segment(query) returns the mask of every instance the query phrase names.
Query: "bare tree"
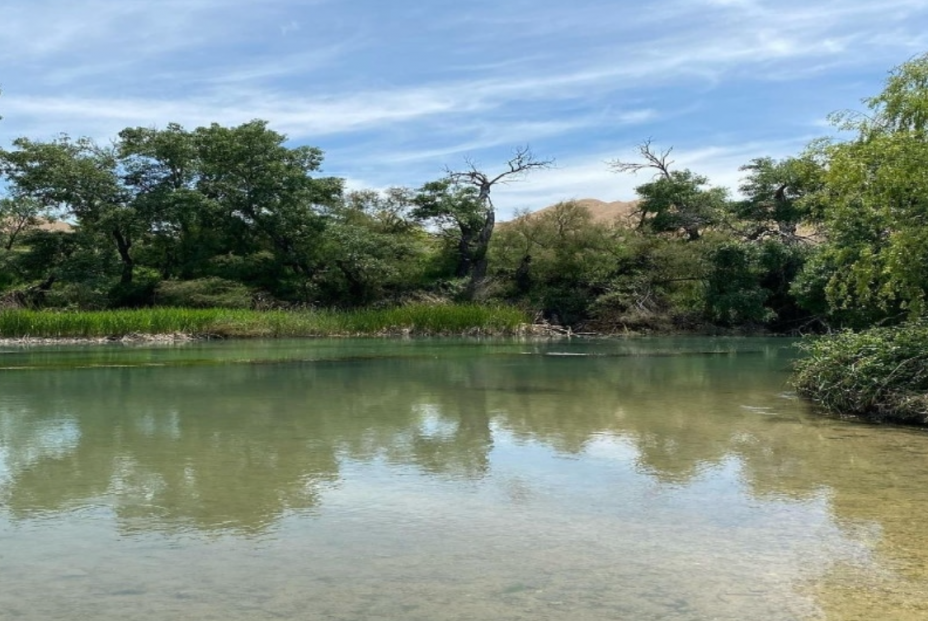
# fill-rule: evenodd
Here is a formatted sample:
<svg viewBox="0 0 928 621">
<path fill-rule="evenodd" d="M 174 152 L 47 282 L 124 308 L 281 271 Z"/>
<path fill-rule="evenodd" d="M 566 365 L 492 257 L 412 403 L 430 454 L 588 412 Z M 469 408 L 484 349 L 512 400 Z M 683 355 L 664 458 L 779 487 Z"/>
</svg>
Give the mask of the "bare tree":
<svg viewBox="0 0 928 621">
<path fill-rule="evenodd" d="M 612 160 L 607 163 L 611 170 L 618 173 L 629 173 L 636 174 L 640 171 L 650 169 L 654 170 L 656 175 L 669 179 L 671 175 L 669 167 L 675 162 L 669 159 L 673 147 L 661 151 L 657 151 L 652 148 L 652 139 L 649 138 L 638 145 L 638 151 L 643 161 L 627 162 L 619 160 Z"/>
<path fill-rule="evenodd" d="M 520 147 L 507 162 L 505 170 L 492 175 L 483 171 L 471 160 L 466 160 L 467 168 L 460 170 L 445 169 L 445 178 L 424 184 L 416 193 L 412 200 L 415 207 L 412 214 L 415 219 L 432 221 L 444 227 L 445 232 L 455 236 L 457 255 L 456 277 L 469 278 L 466 295 L 473 298 L 487 274 L 487 251 L 495 226 L 496 216 L 491 197 L 492 189 L 499 184 L 505 184 L 520 178 L 532 170 L 547 168 L 553 165 L 553 160 L 538 160 L 527 147 Z"/>
<path fill-rule="evenodd" d="M 478 206 L 481 210 L 482 225 L 472 241 L 471 262 L 471 281 L 469 287 L 471 293 L 475 292 L 477 287 L 485 278 L 487 270 L 487 251 L 495 226 L 495 210 L 491 197 L 491 189 L 498 184 L 506 184 L 521 178 L 533 170 L 550 168 L 554 163 L 554 159 L 537 159 L 527 146 L 526 146 L 517 148 L 512 158 L 507 161 L 505 170 L 492 176 L 480 170 L 472 160 L 465 160 L 469 168 L 457 171 L 446 168 L 447 177 L 452 183 L 473 186 L 477 191 Z"/>
<path fill-rule="evenodd" d="M 655 170 L 655 176 L 670 180 L 671 178 L 670 167 L 675 161 L 668 159 L 674 147 L 659 151 L 652 148 L 652 139 L 648 138 L 638 145 L 638 150 L 642 161 L 629 162 L 616 159 L 606 163 L 613 172 L 636 174 L 643 170 Z M 642 229 L 649 214 L 642 202 L 637 211 L 639 219 L 637 228 Z"/>
</svg>

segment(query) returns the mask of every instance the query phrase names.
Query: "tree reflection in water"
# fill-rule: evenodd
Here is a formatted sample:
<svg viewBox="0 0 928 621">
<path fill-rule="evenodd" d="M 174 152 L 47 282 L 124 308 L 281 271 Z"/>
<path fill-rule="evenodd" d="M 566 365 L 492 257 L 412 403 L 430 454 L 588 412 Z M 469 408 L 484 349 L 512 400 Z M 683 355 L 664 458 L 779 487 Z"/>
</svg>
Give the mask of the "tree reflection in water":
<svg viewBox="0 0 928 621">
<path fill-rule="evenodd" d="M 634 471 L 658 485 L 681 489 L 701 481 L 709 471 L 733 467 L 755 500 L 826 498 L 836 524 L 853 538 L 866 540 L 888 579 L 847 564 L 836 565 L 820 584 L 808 585 L 824 610 L 843 618 L 853 610 L 920 612 L 928 603 L 916 585 L 928 583 L 928 543 L 917 520 L 928 508 L 928 436 L 922 431 L 867 427 L 819 417 L 783 392 L 790 350 L 777 341 L 740 341 L 750 352 L 731 354 L 714 342 L 674 349 L 674 343 L 642 341 L 617 347 L 604 344 L 571 346 L 590 356 L 546 356 L 569 345 L 527 343 L 498 346 L 393 351 L 387 342 L 371 355 L 329 355 L 323 359 L 253 360 L 246 364 L 199 364 L 186 358 L 183 365 L 147 366 L 3 371 L 0 379 L 0 506 L 14 523 L 94 506 L 110 507 L 121 533 L 193 533 L 260 536 L 289 515 L 324 512 L 327 495 L 344 485 L 346 463 L 381 464 L 386 468 L 413 469 L 426 476 L 478 484 L 493 475 L 495 447 L 501 437 L 522 446 L 540 446 L 561 456 L 582 458 L 606 440 L 628 446 Z M 534 481 L 523 478 L 506 483 L 512 502 L 532 496 Z"/>
</svg>

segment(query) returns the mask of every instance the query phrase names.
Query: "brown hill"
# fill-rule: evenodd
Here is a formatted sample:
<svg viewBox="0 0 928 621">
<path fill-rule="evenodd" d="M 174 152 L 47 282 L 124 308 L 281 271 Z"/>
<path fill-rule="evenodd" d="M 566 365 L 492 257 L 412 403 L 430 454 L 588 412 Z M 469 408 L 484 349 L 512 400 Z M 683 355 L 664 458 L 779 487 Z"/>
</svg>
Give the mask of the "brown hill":
<svg viewBox="0 0 928 621">
<path fill-rule="evenodd" d="M 588 209 L 594 222 L 612 224 L 618 221 L 631 224 L 637 221 L 637 212 L 639 201 L 619 201 L 607 202 L 592 198 L 585 198 L 563 202 L 571 202 L 582 206 Z M 522 216 L 530 218 L 551 211 L 557 205 L 552 205 Z"/>
<path fill-rule="evenodd" d="M 27 224 L 23 226 L 23 230 L 29 230 L 36 229 L 49 232 L 67 232 L 69 233 L 74 231 L 74 226 L 64 221 L 40 218 L 31 224 Z M 0 220 L 0 232 L 5 232 L 15 230 L 19 226 L 17 221 L 9 220 Z"/>
<path fill-rule="evenodd" d="M 62 220 L 49 220 L 41 219 L 36 226 L 36 227 L 41 230 L 49 232 L 74 232 L 74 226 Z"/>
<path fill-rule="evenodd" d="M 607 202 L 592 198 L 563 201 L 577 204 L 587 208 L 591 214 L 593 222 L 612 225 L 617 223 L 626 227 L 635 228 L 639 225 L 641 215 L 639 211 L 641 200 Z M 814 244 L 821 243 L 825 236 L 813 226 L 806 224 L 800 224 L 795 232 L 796 239 Z M 529 213 L 513 220 L 517 221 L 523 218 L 532 218 L 553 210 L 558 205 L 556 204 Z M 776 231 L 776 225 L 771 221 L 768 225 L 771 231 Z M 505 227 L 507 223 L 503 222 L 501 226 Z"/>
</svg>

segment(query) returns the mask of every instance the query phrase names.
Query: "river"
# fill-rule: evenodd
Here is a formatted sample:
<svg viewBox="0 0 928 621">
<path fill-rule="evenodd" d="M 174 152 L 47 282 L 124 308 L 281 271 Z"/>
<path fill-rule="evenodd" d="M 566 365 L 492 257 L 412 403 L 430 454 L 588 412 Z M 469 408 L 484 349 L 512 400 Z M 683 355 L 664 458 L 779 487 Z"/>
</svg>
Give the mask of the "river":
<svg viewBox="0 0 928 621">
<path fill-rule="evenodd" d="M 0 348 L 0 620 L 327 619 L 346 620 L 683 620 L 928 619 L 928 433 L 921 430 L 867 425 L 825 417 L 790 392 L 787 369 L 797 352 L 787 339 L 647 338 L 579 341 L 456 340 L 318 340 L 202 342 L 179 346 Z"/>
</svg>

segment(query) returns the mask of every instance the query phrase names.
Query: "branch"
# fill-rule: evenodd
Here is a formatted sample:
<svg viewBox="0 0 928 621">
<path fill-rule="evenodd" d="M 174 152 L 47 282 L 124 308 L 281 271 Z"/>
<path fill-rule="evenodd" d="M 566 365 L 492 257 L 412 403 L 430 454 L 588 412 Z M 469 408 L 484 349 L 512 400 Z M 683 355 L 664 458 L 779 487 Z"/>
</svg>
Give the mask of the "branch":
<svg viewBox="0 0 928 621">
<path fill-rule="evenodd" d="M 518 148 L 513 156 L 507 163 L 509 170 L 503 172 L 496 176 L 490 183 L 505 182 L 504 179 L 510 176 L 521 176 L 533 169 L 543 169 L 550 168 L 554 163 L 554 159 L 538 160 L 527 146 Z"/>
<path fill-rule="evenodd" d="M 479 199 L 492 205 L 490 201 L 490 192 L 493 186 L 499 183 L 505 184 L 522 176 L 532 170 L 550 168 L 554 163 L 553 159 L 540 160 L 535 157 L 529 148 L 526 146 L 517 148 L 512 158 L 506 162 L 507 169 L 492 178 L 485 173 L 478 169 L 474 161 L 470 159 L 464 159 L 469 169 L 461 171 L 454 171 L 447 167 L 445 169 L 448 178 L 454 182 L 469 184 L 479 189 Z"/>
<path fill-rule="evenodd" d="M 655 175 L 670 179 L 670 166 L 675 162 L 668 159 L 673 149 L 673 147 L 660 151 L 655 151 L 652 147 L 652 140 L 649 138 L 641 143 L 638 147 L 639 154 L 643 158 L 644 162 L 627 162 L 619 160 L 613 160 L 606 163 L 614 172 L 635 174 L 642 170 L 651 169 L 656 171 Z"/>
</svg>

